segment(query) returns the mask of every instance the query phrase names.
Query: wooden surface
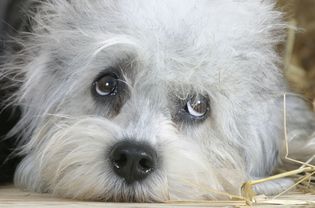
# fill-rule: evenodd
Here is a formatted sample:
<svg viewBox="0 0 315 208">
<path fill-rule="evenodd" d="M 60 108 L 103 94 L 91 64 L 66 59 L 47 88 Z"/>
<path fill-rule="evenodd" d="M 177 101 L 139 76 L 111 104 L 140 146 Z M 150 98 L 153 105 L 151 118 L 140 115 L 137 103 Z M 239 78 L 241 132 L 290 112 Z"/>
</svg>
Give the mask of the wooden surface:
<svg viewBox="0 0 315 208">
<path fill-rule="evenodd" d="M 93 202 L 86 202 L 71 200 L 63 199 L 59 199 L 51 197 L 47 194 L 41 194 L 24 192 L 15 188 L 11 187 L 0 187 L 0 208 L 4 207 L 31 208 L 35 208 L 39 207 L 43 208 L 48 207 L 63 206 L 80 208 L 83 207 L 91 207 L 93 208 L 104 207 L 139 208 L 149 207 L 156 208 L 163 207 L 167 208 L 176 207 L 209 207 L 207 203 L 179 203 L 149 204 L 125 203 L 115 203 Z M 234 202 L 215 202 L 210 205 L 217 206 L 223 206 L 236 205 L 242 206 L 246 205 L 245 202 L 239 201 L 241 202 Z"/>
<path fill-rule="evenodd" d="M 105 207 L 140 208 L 149 207 L 156 208 L 163 207 L 161 208 L 180 207 L 244 207 L 248 207 L 245 201 L 227 201 L 217 202 L 213 201 L 205 202 L 177 202 L 172 203 L 170 202 L 162 204 L 148 204 L 126 203 L 116 203 L 94 202 L 84 202 L 72 200 L 60 199 L 54 198 L 46 194 L 40 194 L 24 192 L 15 188 L 11 186 L 9 187 L 0 187 L 0 207 L 34 208 L 40 207 L 43 208 L 61 206 L 71 207 L 75 208 L 88 207 L 96 208 L 101 207 Z M 315 207 L 315 195 L 296 193 L 292 193 L 281 197 L 277 199 L 270 199 L 261 196 L 257 197 L 257 203 L 252 206 L 265 207 L 295 207 L 300 206 L 311 207 Z"/>
</svg>

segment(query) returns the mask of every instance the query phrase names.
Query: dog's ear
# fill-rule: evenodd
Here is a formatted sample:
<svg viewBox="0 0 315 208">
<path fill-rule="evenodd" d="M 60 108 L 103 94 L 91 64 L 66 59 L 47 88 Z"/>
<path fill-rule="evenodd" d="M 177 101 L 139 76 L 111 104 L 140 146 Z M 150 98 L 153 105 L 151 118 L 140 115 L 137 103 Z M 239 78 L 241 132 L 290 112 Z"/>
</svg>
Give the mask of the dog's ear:
<svg viewBox="0 0 315 208">
<path fill-rule="evenodd" d="M 285 127 L 283 133 L 284 137 L 282 149 L 282 165 L 288 168 L 296 167 L 302 165 L 297 163 L 293 163 L 285 158 L 287 151 L 288 153 L 288 157 L 302 162 L 306 162 L 315 155 L 315 114 L 311 110 L 309 106 L 307 106 L 303 99 L 292 95 L 286 95 L 286 97 L 284 100 L 284 120 L 283 124 Z M 311 163 L 315 165 L 315 160 L 312 160 Z M 288 152 L 286 149 L 286 142 L 288 145 Z"/>
</svg>

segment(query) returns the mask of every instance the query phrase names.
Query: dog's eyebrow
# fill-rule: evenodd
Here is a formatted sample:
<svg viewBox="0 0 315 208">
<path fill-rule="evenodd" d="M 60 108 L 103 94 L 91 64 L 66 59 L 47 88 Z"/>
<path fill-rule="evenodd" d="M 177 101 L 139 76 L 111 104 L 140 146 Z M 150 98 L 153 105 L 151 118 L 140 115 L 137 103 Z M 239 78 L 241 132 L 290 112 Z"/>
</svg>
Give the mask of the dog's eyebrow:
<svg viewBox="0 0 315 208">
<path fill-rule="evenodd" d="M 119 35 L 115 37 L 112 37 L 103 41 L 101 41 L 99 42 L 97 47 L 95 51 L 92 55 L 93 56 L 95 56 L 102 51 L 102 50 L 107 49 L 111 47 L 115 47 L 120 45 L 129 47 L 133 48 L 137 48 L 137 46 L 138 44 L 128 36 L 123 35 Z"/>
</svg>

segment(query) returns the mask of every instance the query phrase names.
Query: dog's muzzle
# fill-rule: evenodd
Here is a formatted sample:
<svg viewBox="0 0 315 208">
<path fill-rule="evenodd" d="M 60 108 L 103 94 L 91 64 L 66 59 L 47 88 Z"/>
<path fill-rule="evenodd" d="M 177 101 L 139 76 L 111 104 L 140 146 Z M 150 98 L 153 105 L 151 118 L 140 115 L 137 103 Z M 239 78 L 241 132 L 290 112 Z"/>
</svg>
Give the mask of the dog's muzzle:
<svg viewBox="0 0 315 208">
<path fill-rule="evenodd" d="M 144 179 L 149 175 L 156 169 L 157 165 L 157 153 L 152 149 L 150 145 L 142 143 L 126 140 L 127 141 L 122 141 L 116 144 L 111 148 L 109 156 L 112 167 L 114 171 L 117 175 L 125 180 L 128 185 L 129 185 L 137 181 L 140 181 Z"/>
</svg>

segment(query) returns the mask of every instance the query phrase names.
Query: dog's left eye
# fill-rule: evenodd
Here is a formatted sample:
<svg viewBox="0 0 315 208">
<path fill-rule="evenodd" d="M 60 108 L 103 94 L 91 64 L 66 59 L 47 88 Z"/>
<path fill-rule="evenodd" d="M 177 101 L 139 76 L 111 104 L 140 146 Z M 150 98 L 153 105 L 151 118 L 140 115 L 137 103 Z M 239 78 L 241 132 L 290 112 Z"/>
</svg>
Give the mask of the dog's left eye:
<svg viewBox="0 0 315 208">
<path fill-rule="evenodd" d="M 172 120 L 175 122 L 180 122 L 186 124 L 196 124 L 202 122 L 206 120 L 210 114 L 211 109 L 210 108 L 210 101 L 208 96 L 204 96 L 200 94 L 197 94 L 189 96 L 186 99 L 178 98 L 176 102 L 176 106 L 180 108 L 175 112 L 177 113 L 172 114 Z"/>
<path fill-rule="evenodd" d="M 106 74 L 98 79 L 94 82 L 95 91 L 99 96 L 103 96 L 116 95 L 117 93 L 117 88 L 118 78 L 116 74 L 112 73 L 108 74 Z"/>
<path fill-rule="evenodd" d="M 207 99 L 205 97 L 201 96 L 197 96 L 192 98 L 187 102 L 186 107 L 186 109 L 187 113 L 188 113 L 195 118 L 202 118 L 208 113 L 209 109 L 209 103 Z"/>
</svg>

